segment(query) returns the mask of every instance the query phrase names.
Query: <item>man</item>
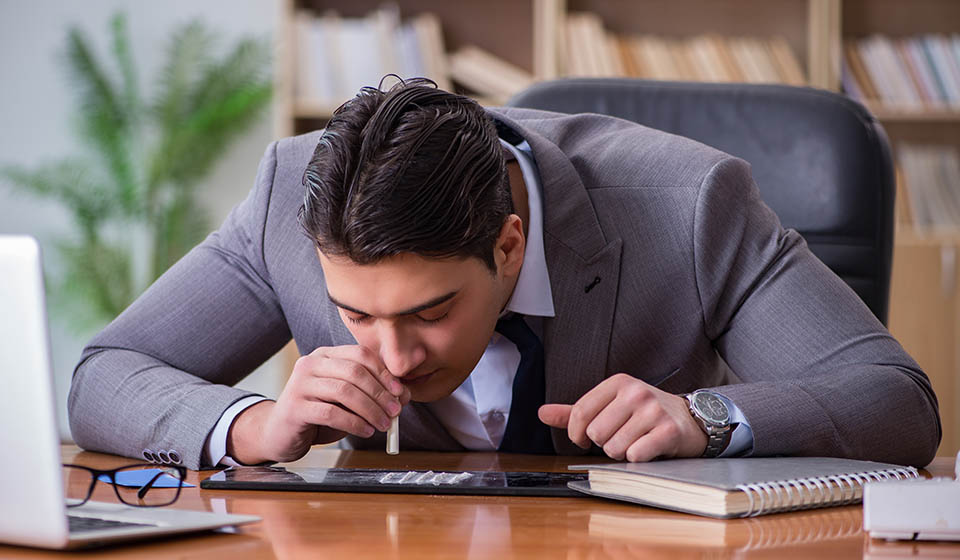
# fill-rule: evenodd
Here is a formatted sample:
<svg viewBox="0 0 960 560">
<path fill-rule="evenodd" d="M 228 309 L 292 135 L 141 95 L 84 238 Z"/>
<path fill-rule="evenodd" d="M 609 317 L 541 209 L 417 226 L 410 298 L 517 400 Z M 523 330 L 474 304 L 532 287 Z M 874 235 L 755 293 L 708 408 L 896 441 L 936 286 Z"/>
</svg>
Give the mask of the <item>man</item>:
<svg viewBox="0 0 960 560">
<path fill-rule="evenodd" d="M 483 110 L 473 102 L 415 79 L 385 92 L 368 87 L 337 111 L 325 131 L 279 141 L 267 149 L 252 193 L 205 242 L 190 253 L 89 344 L 77 368 L 69 400 L 73 436 L 83 448 L 184 463 L 190 468 L 294 460 L 315 444 L 347 439 L 354 447 L 380 447 L 391 418 L 399 414 L 402 448 L 567 453 L 595 452 L 631 462 L 666 457 L 757 455 L 832 455 L 925 466 L 936 452 L 940 431 L 936 400 L 925 375 L 848 287 L 812 255 L 797 232 L 782 229 L 774 213 L 761 202 L 745 162 L 692 141 L 612 118 L 511 109 Z M 267 400 L 230 387 L 292 338 L 302 354 L 278 400 Z"/>
</svg>

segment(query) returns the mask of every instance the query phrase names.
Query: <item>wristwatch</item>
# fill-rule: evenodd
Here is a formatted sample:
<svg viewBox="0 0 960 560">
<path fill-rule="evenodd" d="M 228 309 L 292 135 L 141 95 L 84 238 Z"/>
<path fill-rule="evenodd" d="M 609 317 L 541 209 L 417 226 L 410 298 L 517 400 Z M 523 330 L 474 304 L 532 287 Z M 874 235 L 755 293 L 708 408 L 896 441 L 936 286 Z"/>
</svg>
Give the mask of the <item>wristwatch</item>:
<svg viewBox="0 0 960 560">
<path fill-rule="evenodd" d="M 721 454 L 728 444 L 731 431 L 729 410 L 721 397 L 716 393 L 706 390 L 699 390 L 684 395 L 688 403 L 690 413 L 698 422 L 708 436 L 708 443 L 701 457 L 708 458 L 714 458 Z"/>
</svg>

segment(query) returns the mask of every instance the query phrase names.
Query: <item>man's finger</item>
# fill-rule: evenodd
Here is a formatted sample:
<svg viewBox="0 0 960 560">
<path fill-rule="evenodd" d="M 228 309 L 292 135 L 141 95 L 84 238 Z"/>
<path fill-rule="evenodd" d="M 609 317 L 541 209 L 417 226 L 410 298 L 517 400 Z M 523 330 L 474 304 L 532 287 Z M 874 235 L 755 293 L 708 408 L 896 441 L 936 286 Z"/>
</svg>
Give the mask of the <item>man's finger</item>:
<svg viewBox="0 0 960 560">
<path fill-rule="evenodd" d="M 658 417 L 648 412 L 631 416 L 624 424 L 603 443 L 594 440 L 604 451 L 610 457 L 622 461 L 627 455 L 627 451 L 632 444 L 646 435 L 657 425 Z"/>
<path fill-rule="evenodd" d="M 400 412 L 401 402 L 380 383 L 379 379 L 370 372 L 367 367 L 353 360 L 325 357 L 322 368 L 313 371 L 311 376 L 303 380 L 304 396 L 308 398 L 341 403 L 357 412 L 362 411 L 351 404 L 342 401 L 342 393 L 349 388 L 355 388 L 361 391 L 380 407 L 388 420 Z M 335 381 L 348 385 L 349 387 L 336 387 L 330 388 L 330 383 Z M 372 418 L 366 414 L 361 414 L 366 418 L 373 424 Z"/>
<path fill-rule="evenodd" d="M 312 388 L 313 399 L 338 405 L 344 409 L 362 418 L 371 426 L 381 431 L 386 431 L 389 427 L 393 411 L 384 409 L 381 405 L 362 390 L 349 382 L 341 379 L 331 378 L 315 378 Z M 394 406 L 399 407 L 399 404 L 394 402 Z"/>
<path fill-rule="evenodd" d="M 650 461 L 661 455 L 668 456 L 672 456 L 675 454 L 670 449 L 675 448 L 674 433 L 660 425 L 655 427 L 649 432 L 635 441 L 627 450 L 625 456 L 626 460 L 630 462 L 645 462 Z"/>
<path fill-rule="evenodd" d="M 546 425 L 557 428 L 566 429 L 569 421 L 570 413 L 572 409 L 572 405 L 560 404 L 545 404 L 539 408 L 538 415 L 541 421 Z"/>
<path fill-rule="evenodd" d="M 408 391 L 388 370 L 377 353 L 365 347 L 354 345 L 331 347 L 326 354 L 328 357 L 348 360 L 356 362 L 366 367 L 384 388 L 394 396 L 401 397 Z"/>
<path fill-rule="evenodd" d="M 626 406 L 615 399 L 612 403 L 599 412 L 587 426 L 585 432 L 588 438 L 595 444 L 600 447 L 604 447 L 605 444 L 627 425 L 630 421 L 639 411 L 631 407 Z"/>
<path fill-rule="evenodd" d="M 307 423 L 325 427 L 354 435 L 358 437 L 365 438 L 372 436 L 376 429 L 360 417 L 333 403 L 314 401 L 300 401 L 302 420 Z"/>
<path fill-rule="evenodd" d="M 589 391 L 574 404 L 567 427 L 569 438 L 580 447 L 585 449 L 589 448 L 592 442 L 586 433 L 587 427 L 597 416 L 600 412 L 617 398 L 617 385 L 611 377 Z"/>
</svg>

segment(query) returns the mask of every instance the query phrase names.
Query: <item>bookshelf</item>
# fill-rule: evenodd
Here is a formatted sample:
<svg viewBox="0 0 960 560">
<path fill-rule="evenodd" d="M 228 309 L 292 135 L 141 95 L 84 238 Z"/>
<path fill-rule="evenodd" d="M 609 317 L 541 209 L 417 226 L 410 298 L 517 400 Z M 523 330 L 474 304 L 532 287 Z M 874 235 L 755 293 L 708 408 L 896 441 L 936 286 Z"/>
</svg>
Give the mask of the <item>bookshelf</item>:
<svg viewBox="0 0 960 560">
<path fill-rule="evenodd" d="M 705 36 L 716 38 L 781 38 L 796 58 L 806 85 L 841 92 L 845 42 L 877 35 L 897 39 L 932 33 L 960 33 L 960 2 L 949 0 L 724 0 L 504 0 L 453 2 L 446 0 L 396 0 L 401 22 L 425 13 L 434 14 L 441 25 L 445 52 L 451 54 L 470 46 L 478 47 L 537 80 L 570 75 L 568 54 L 572 39 L 568 33 L 570 15 L 589 14 L 608 32 L 623 37 L 648 35 L 678 42 Z M 900 222 L 896 233 L 889 328 L 928 373 L 940 401 L 944 433 L 940 454 L 955 454 L 960 445 L 960 227 L 928 231 Z M 336 105 L 320 104 L 296 96 L 297 55 L 296 15 L 306 13 L 318 17 L 333 9 L 343 18 L 363 18 L 382 6 L 382 0 L 281 0 L 277 49 L 276 134 L 281 137 L 322 127 Z M 960 107 L 903 108 L 872 99 L 864 102 L 885 126 L 896 158 L 903 143 L 947 145 L 960 149 Z M 503 99 L 478 96 L 482 103 L 497 104 Z M 472 92 L 454 81 L 459 91 Z M 905 196 L 897 193 L 901 205 Z"/>
<path fill-rule="evenodd" d="M 448 62 L 464 49 L 477 48 L 518 70 L 529 74 L 531 79 L 548 79 L 556 77 L 557 36 L 554 32 L 562 0 L 486 0 L 482 2 L 453 2 L 441 0 L 401 0 L 391 3 L 397 7 L 401 22 L 406 22 L 425 14 L 435 16 L 442 30 L 443 50 L 448 56 Z M 342 20 L 367 18 L 387 3 L 380 0 L 282 0 L 281 33 L 276 46 L 278 93 L 276 133 L 282 136 L 308 131 L 322 126 L 342 99 L 338 98 L 336 103 L 321 103 L 298 96 L 296 86 L 297 58 L 296 21 L 298 14 L 311 14 L 317 17 L 334 10 Z M 488 99 L 480 95 L 479 100 L 491 105 L 500 99 Z"/>
</svg>

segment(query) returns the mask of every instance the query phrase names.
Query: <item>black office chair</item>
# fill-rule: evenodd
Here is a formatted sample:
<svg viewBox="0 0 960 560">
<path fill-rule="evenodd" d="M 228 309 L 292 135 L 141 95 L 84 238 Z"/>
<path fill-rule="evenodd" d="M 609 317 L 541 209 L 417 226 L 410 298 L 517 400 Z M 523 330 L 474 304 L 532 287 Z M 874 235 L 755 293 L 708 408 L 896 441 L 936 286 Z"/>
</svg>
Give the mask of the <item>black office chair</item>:
<svg viewBox="0 0 960 560">
<path fill-rule="evenodd" d="M 697 140 L 750 162 L 763 199 L 776 213 L 785 227 L 796 229 L 806 240 L 812 251 L 850 286 L 885 325 L 887 320 L 893 236 L 894 176 L 889 147 L 883 128 L 861 105 L 841 95 L 815 89 L 773 85 L 661 82 L 610 77 L 606 79 L 570 79 L 539 83 L 515 96 L 507 105 L 569 113 L 593 112 L 614 116 Z"/>
</svg>

